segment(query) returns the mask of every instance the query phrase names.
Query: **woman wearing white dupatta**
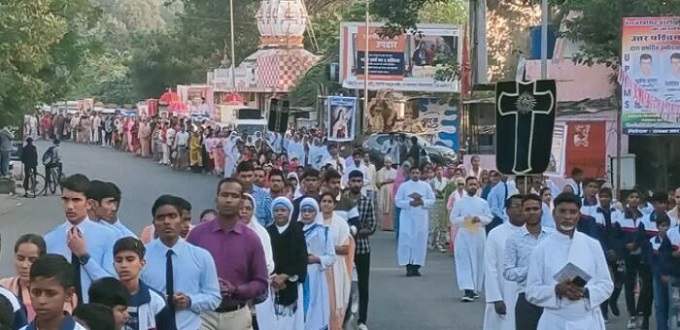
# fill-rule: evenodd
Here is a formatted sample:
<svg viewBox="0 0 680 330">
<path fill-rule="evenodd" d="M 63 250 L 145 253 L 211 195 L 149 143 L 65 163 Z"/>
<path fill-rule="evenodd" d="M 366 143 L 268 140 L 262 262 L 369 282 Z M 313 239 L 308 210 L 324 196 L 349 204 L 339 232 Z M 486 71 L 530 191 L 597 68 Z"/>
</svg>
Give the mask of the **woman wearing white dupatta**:
<svg viewBox="0 0 680 330">
<path fill-rule="evenodd" d="M 346 312 L 349 302 L 351 291 L 352 271 L 354 263 L 354 257 L 355 243 L 351 235 L 348 223 L 334 211 L 336 204 L 336 200 L 333 194 L 326 192 L 321 195 L 320 200 L 321 213 L 319 216 L 323 219 L 323 223 L 329 227 L 334 241 L 336 257 L 331 271 L 326 273 L 329 288 L 330 308 L 330 330 L 342 330 Z"/>
<path fill-rule="evenodd" d="M 270 237 L 267 231 L 259 222 L 254 215 L 254 211 L 256 207 L 256 203 L 252 195 L 245 193 L 243 195 L 243 201 L 240 213 L 242 222 L 257 234 L 263 247 L 268 275 L 271 275 L 274 271 L 275 267 L 274 263 Z M 252 314 L 258 317 L 257 312 L 258 309 L 264 310 L 263 311 L 263 323 L 267 323 L 264 318 L 270 316 L 265 312 L 273 309 L 272 301 L 268 292 L 266 292 L 263 296 L 256 298 L 252 305 L 249 303 Z M 258 326 L 260 323 L 259 318 L 258 320 Z"/>
<path fill-rule="evenodd" d="M 304 225 L 303 230 L 307 245 L 308 257 L 307 276 L 304 283 L 303 292 L 303 301 L 305 320 L 305 330 L 327 330 L 329 327 L 330 315 L 330 304 L 328 284 L 325 272 L 334 264 L 336 259 L 334 241 L 329 228 L 322 223 L 322 217 L 319 217 L 319 207 L 317 202 L 312 198 L 304 198 L 300 204 L 300 213 L 298 221 Z"/>
<path fill-rule="evenodd" d="M 274 272 L 271 276 L 270 300 L 272 304 L 257 304 L 257 321 L 259 329 L 292 330 L 304 330 L 303 283 L 307 275 L 307 264 L 308 254 L 304 235 L 301 228 L 301 224 L 296 221 L 291 221 L 293 206 L 292 202 L 286 197 L 278 197 L 272 201 L 272 214 L 274 218 L 274 224 L 268 227 L 267 231 L 270 236 L 275 266 Z"/>
</svg>

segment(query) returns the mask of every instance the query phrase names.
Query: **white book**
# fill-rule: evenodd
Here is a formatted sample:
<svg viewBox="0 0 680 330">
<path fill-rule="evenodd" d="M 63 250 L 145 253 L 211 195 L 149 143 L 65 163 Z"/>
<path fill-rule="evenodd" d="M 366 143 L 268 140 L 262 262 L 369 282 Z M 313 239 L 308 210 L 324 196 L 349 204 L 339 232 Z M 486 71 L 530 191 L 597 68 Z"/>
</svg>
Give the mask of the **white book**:
<svg viewBox="0 0 680 330">
<path fill-rule="evenodd" d="M 561 282 L 565 280 L 572 280 L 577 277 L 582 278 L 585 282 L 589 282 L 592 277 L 587 273 L 583 270 L 574 264 L 569 262 L 559 271 L 553 276 L 554 280 L 558 282 Z"/>
</svg>

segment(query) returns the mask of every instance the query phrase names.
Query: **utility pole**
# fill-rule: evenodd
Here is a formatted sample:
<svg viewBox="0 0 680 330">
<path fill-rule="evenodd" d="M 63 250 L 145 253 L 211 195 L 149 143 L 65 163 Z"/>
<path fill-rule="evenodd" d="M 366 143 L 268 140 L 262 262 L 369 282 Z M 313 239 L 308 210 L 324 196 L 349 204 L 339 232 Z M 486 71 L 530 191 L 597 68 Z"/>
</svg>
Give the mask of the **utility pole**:
<svg viewBox="0 0 680 330">
<path fill-rule="evenodd" d="M 369 44 L 370 31 L 369 33 L 370 21 L 369 10 L 370 0 L 365 0 L 365 42 L 364 65 L 364 82 L 363 105 L 363 114 L 360 127 L 360 132 L 363 132 L 367 125 L 365 125 L 368 112 L 368 90 L 369 68 L 369 50 L 370 42 Z"/>
<path fill-rule="evenodd" d="M 230 27 L 230 32 L 231 54 L 231 73 L 232 93 L 236 93 L 235 64 L 236 66 L 235 51 L 235 47 L 234 14 L 233 0 L 229 0 Z"/>
<path fill-rule="evenodd" d="M 548 13 L 549 9 L 548 0 L 542 0 L 541 11 L 541 73 L 541 79 L 543 80 L 547 79 L 547 69 L 548 37 Z"/>
</svg>

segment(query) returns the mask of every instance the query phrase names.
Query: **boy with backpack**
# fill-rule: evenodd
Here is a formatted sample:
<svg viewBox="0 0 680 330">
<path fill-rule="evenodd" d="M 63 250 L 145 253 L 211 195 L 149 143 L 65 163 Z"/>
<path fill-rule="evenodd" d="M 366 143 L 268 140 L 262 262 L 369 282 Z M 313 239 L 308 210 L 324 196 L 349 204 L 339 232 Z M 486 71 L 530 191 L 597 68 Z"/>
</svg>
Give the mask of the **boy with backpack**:
<svg viewBox="0 0 680 330">
<path fill-rule="evenodd" d="M 51 179 L 50 174 L 52 168 L 57 168 L 60 176 L 62 172 L 62 165 L 60 157 L 59 150 L 60 141 L 57 139 L 53 140 L 53 145 L 48 148 L 44 153 L 42 157 L 42 161 L 45 168 L 45 176 L 46 182 L 50 182 Z"/>
</svg>

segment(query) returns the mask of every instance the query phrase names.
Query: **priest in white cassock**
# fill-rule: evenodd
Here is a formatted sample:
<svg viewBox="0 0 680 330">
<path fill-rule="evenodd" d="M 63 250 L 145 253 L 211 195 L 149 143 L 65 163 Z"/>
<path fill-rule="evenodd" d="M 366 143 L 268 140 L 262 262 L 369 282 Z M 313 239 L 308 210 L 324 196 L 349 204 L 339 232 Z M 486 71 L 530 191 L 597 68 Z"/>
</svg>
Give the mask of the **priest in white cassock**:
<svg viewBox="0 0 680 330">
<path fill-rule="evenodd" d="M 524 222 L 522 215 L 522 195 L 516 194 L 511 196 L 506 200 L 505 207 L 509 221 L 491 230 L 487 238 L 485 248 L 485 278 L 484 283 L 486 303 L 483 326 L 483 330 L 515 330 L 515 306 L 518 294 L 517 282 L 505 280 L 503 276 L 506 242 L 508 238 L 522 229 Z"/>
<path fill-rule="evenodd" d="M 544 309 L 538 324 L 538 330 L 605 330 L 605 323 L 599 306 L 609 298 L 613 290 L 613 284 L 605 257 L 599 242 L 576 230 L 580 215 L 581 199 L 572 193 L 562 193 L 554 201 L 554 216 L 557 232 L 547 237 L 535 247 L 530 259 L 526 288 L 526 297 L 529 302 Z M 566 265 L 572 271 L 564 272 Z"/>
<path fill-rule="evenodd" d="M 395 196 L 395 204 L 397 208 L 401 209 L 399 217 L 399 226 L 398 247 L 397 251 L 398 257 L 398 264 L 401 266 L 406 266 L 407 277 L 420 276 L 419 268 L 425 265 L 428 238 L 429 234 L 429 210 L 435 203 L 435 195 L 429 183 L 420 180 L 420 169 L 414 166 L 409 169 L 410 180 L 402 183 L 399 187 Z"/>
<path fill-rule="evenodd" d="M 478 188 L 478 180 L 474 177 L 467 177 L 465 183 L 466 195 L 456 202 L 450 216 L 451 225 L 459 228 L 455 238 L 454 247 L 455 263 L 458 287 L 464 294 L 460 301 L 469 302 L 479 298 L 478 291 L 481 291 L 484 277 L 484 248 L 486 237 L 485 226 L 491 222 L 493 218 L 488 203 L 480 197 L 476 196 Z"/>
</svg>

